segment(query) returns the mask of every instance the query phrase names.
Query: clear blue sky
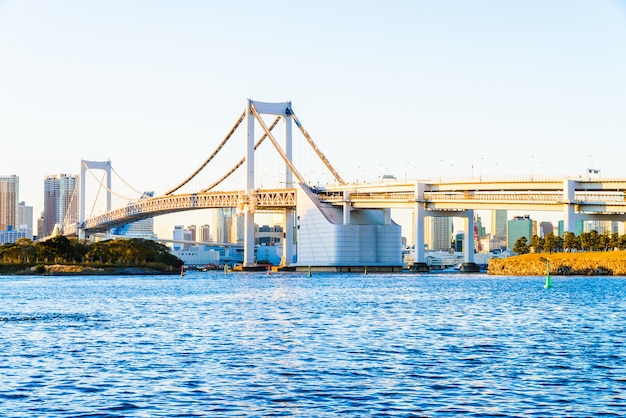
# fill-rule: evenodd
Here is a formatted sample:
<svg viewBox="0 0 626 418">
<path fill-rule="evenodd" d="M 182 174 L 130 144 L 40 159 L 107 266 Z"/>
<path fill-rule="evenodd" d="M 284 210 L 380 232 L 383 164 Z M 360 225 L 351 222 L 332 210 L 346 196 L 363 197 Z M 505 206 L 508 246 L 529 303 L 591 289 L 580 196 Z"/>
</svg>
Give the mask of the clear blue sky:
<svg viewBox="0 0 626 418">
<path fill-rule="evenodd" d="M 163 192 L 185 178 L 212 152 L 244 108 L 246 98 L 264 101 L 292 101 L 294 110 L 323 152 L 346 180 L 375 180 L 382 174 L 413 178 L 546 175 L 582 175 L 587 167 L 601 169 L 603 177 L 626 177 L 623 150 L 626 134 L 626 1 L 434 1 L 338 2 L 248 1 L 226 2 L 196 1 L 0 1 L 0 174 L 20 176 L 20 197 L 39 214 L 43 207 L 43 176 L 56 173 L 79 173 L 80 159 L 110 160 L 118 173 L 136 189 Z M 296 165 L 312 182 L 329 180 L 303 147 L 295 152 Z M 224 161 L 189 187 L 200 189 L 243 155 L 243 130 L 230 154 L 232 161 Z M 166 217 L 157 221 L 159 235 L 169 236 L 173 223 L 209 223 L 190 213 L 182 217 Z M 269 155 L 258 171 L 272 171 Z M 120 184 L 121 195 L 132 194 Z"/>
</svg>

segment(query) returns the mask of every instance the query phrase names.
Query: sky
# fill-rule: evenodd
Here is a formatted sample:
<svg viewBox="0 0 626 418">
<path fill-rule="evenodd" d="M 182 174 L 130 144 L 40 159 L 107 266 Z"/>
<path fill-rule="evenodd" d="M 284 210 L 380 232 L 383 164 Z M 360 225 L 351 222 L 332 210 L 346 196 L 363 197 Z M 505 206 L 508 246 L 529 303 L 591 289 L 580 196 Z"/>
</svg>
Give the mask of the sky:
<svg viewBox="0 0 626 418">
<path fill-rule="evenodd" d="M 347 2 L 239 1 L 235 2 L 134 0 L 130 1 L 0 1 L 0 175 L 19 175 L 21 200 L 34 207 L 35 218 L 43 209 L 43 177 L 53 173 L 79 174 L 81 160 L 110 161 L 114 169 L 113 186 L 120 202 L 136 198 L 135 190 L 162 193 L 180 183 L 212 153 L 242 112 L 248 99 L 271 102 L 292 101 L 292 107 L 319 148 L 346 181 L 376 181 L 386 173 L 401 179 L 557 177 L 583 175 L 588 167 L 600 170 L 602 177 L 626 177 L 623 151 L 626 123 L 626 1 L 531 0 L 527 1 L 423 1 Z M 207 186 L 244 155 L 244 129 L 239 129 L 222 157 L 181 191 L 197 191 Z M 300 137 L 294 136 L 294 163 L 311 184 L 333 181 Z M 174 224 L 204 224 L 212 221 L 207 210 L 155 218 L 155 226 L 160 238 L 169 238 Z M 257 156 L 258 186 L 280 182 L 276 153 L 265 143 Z M 102 205 L 99 190 L 100 173 L 95 171 L 87 184 L 93 201 L 91 215 Z M 223 187 L 228 190 L 245 188 L 242 174 Z"/>
</svg>

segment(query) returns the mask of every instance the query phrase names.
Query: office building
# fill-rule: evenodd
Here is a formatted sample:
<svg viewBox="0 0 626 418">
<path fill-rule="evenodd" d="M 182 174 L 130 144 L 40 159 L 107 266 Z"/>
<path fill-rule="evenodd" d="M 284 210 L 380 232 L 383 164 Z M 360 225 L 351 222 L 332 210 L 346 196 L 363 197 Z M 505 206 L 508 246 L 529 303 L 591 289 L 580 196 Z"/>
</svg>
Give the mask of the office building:
<svg viewBox="0 0 626 418">
<path fill-rule="evenodd" d="M 426 217 L 424 224 L 424 237 L 426 248 L 433 251 L 450 251 L 452 242 L 452 226 L 453 228 L 452 217 Z"/>
<path fill-rule="evenodd" d="M 210 231 L 210 225 L 206 224 L 201 226 L 200 227 L 200 241 L 205 242 L 211 242 L 212 240 Z"/>
<path fill-rule="evenodd" d="M 526 238 L 528 244 L 530 243 L 533 232 L 533 222 L 529 215 L 522 216 L 516 216 L 511 220 L 508 221 L 507 226 L 507 247 L 509 250 L 513 248 L 516 241 L 522 237 Z"/>
<path fill-rule="evenodd" d="M 224 243 L 228 242 L 229 234 L 229 226 L 231 222 L 230 220 L 233 216 L 235 212 L 235 208 L 220 208 L 213 211 L 213 215 L 214 241 L 220 243 Z"/>
<path fill-rule="evenodd" d="M 44 177 L 44 208 L 43 231 L 37 231 L 40 238 L 50 236 L 57 225 L 60 229 L 65 222 L 78 222 L 78 213 L 79 197 L 74 194 L 77 189 L 77 185 L 78 175 L 56 174 L 50 175 Z"/>
<path fill-rule="evenodd" d="M 497 239 L 502 240 L 506 240 L 507 234 L 507 210 L 492 210 L 491 215 L 491 237 Z"/>
<path fill-rule="evenodd" d="M 11 175 L 7 176 L 0 176 L 0 230 L 7 230 L 11 227 L 17 230 L 17 210 L 19 198 L 19 177 L 15 175 Z"/>
</svg>

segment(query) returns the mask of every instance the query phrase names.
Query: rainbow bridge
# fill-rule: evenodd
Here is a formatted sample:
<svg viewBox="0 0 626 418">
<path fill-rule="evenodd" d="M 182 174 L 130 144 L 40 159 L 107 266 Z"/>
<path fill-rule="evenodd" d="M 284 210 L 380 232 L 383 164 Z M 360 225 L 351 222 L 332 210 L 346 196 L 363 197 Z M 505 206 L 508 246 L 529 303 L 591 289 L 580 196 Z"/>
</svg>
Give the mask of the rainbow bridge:
<svg viewBox="0 0 626 418">
<path fill-rule="evenodd" d="M 413 214 L 415 257 L 417 265 L 425 265 L 424 238 L 424 219 L 428 216 L 450 216 L 464 218 L 465 242 L 473 242 L 474 210 L 497 209 L 539 211 L 557 211 L 562 212 L 566 231 L 573 231 L 577 220 L 626 220 L 626 179 L 577 178 L 469 181 L 419 181 L 399 183 L 355 184 L 345 182 L 319 149 L 294 113 L 290 102 L 270 103 L 247 100 L 246 108 L 226 136 L 204 163 L 177 186 L 160 196 L 142 199 L 117 209 L 111 209 L 111 162 L 81 161 L 81 179 L 85 178 L 86 170 L 105 170 L 107 177 L 107 212 L 87 218 L 85 207 L 85 180 L 80 182 L 80 208 L 77 221 L 66 222 L 62 230 L 63 235 L 76 235 L 80 238 L 139 220 L 176 212 L 215 208 L 236 208 L 244 220 L 244 267 L 254 267 L 254 214 L 266 212 L 282 214 L 284 225 L 283 266 L 345 269 L 364 266 L 390 270 L 402 269 L 401 228 L 391 218 L 391 208 L 410 209 Z M 221 177 L 207 187 L 194 193 L 176 193 L 211 162 L 245 120 L 245 156 Z M 335 185 L 312 188 L 292 161 L 292 126 L 293 122 L 335 181 Z M 266 138 L 270 141 L 283 164 L 282 188 L 264 189 L 255 187 L 255 151 Z M 240 190 L 216 191 L 216 187 L 241 167 L 245 170 L 243 186 Z M 466 264 L 474 264 L 473 247 L 468 245 L 464 253 Z M 283 144 L 274 137 L 273 130 L 282 120 Z M 268 126 L 262 118 L 263 113 L 275 116 L 273 123 Z M 261 127 L 262 136 L 255 142 L 255 129 Z M 286 243 L 296 242 L 297 253 Z"/>
</svg>

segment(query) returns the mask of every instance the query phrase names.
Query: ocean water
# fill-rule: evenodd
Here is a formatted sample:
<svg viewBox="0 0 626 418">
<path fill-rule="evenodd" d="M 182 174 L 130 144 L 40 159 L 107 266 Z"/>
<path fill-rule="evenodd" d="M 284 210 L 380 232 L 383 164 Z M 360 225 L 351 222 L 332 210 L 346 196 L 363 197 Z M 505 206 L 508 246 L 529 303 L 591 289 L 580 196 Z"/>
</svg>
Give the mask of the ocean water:
<svg viewBox="0 0 626 418">
<path fill-rule="evenodd" d="M 553 277 L 553 289 L 543 289 L 544 277 L 494 277 L 482 275 L 408 274 L 296 274 L 226 273 L 218 272 L 189 272 L 184 276 L 36 277 L 0 276 L 0 417 L 28 417 L 310 416 L 561 416 L 617 416 L 626 413 L 626 278 Z"/>
</svg>

